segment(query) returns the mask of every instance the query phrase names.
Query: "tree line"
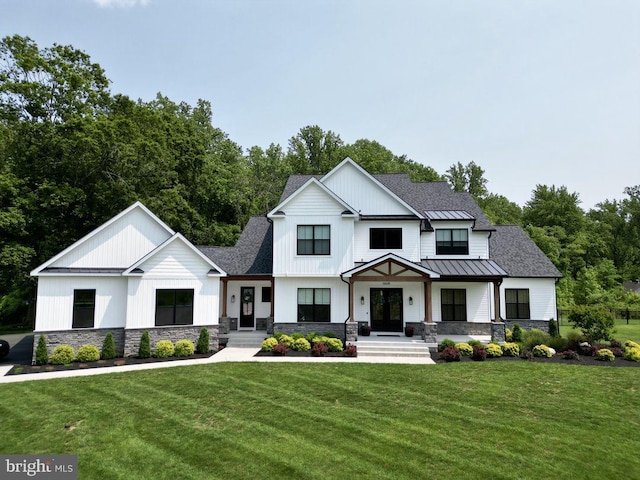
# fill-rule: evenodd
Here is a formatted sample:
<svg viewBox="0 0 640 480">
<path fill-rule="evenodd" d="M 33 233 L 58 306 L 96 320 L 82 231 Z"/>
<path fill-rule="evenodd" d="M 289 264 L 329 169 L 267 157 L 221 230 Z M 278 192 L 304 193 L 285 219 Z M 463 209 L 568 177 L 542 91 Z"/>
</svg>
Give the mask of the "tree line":
<svg viewBox="0 0 640 480">
<path fill-rule="evenodd" d="M 111 93 L 106 72 L 85 53 L 70 46 L 39 47 L 31 38 L 14 35 L 0 41 L 0 323 L 25 323 L 32 319 L 35 281 L 28 276 L 29 271 L 139 199 L 170 226 L 196 244 L 233 245 L 250 216 L 264 214 L 274 207 L 290 174 L 324 174 L 349 155 L 371 173 L 408 173 L 414 181 L 448 181 L 456 191 L 469 191 L 493 221 L 499 224 L 514 223 L 525 226 L 530 235 L 565 275 L 559 290 L 561 302 L 639 302 L 621 291 L 621 280 L 640 277 L 640 186 L 626 188 L 627 199 L 602 202 L 594 211 L 582 212 L 577 194 L 562 188 L 538 186 L 523 209 L 503 196 L 488 193 L 483 169 L 474 163 L 453 165 L 444 175 L 403 155 L 397 155 L 374 140 L 362 139 L 348 145 L 336 133 L 307 125 L 290 138 L 286 147 L 276 144 L 243 148 L 213 124 L 210 102 L 199 99 L 195 105 L 177 103 L 159 93 L 152 101 L 133 100 L 125 95 Z"/>
</svg>

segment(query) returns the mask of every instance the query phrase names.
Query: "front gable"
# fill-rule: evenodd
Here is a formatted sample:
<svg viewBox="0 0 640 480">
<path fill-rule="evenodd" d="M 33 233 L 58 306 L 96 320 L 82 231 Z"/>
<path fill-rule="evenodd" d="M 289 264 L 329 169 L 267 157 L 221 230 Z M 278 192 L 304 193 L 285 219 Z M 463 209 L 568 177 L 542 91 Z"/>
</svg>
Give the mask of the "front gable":
<svg viewBox="0 0 640 480">
<path fill-rule="evenodd" d="M 110 269 L 117 268 L 124 269 L 170 238 L 175 233 L 139 201 L 88 234 L 31 272 L 33 276 L 46 273 L 48 269 L 60 271 L 71 269 L 79 271 L 85 269 Z"/>
<path fill-rule="evenodd" d="M 276 217 L 284 214 L 289 216 L 302 215 L 308 216 L 315 215 L 342 215 L 340 214 L 354 215 L 355 213 L 351 207 L 333 192 L 315 178 L 311 178 L 294 193 L 283 201 L 268 214 L 268 217 Z"/>
</svg>

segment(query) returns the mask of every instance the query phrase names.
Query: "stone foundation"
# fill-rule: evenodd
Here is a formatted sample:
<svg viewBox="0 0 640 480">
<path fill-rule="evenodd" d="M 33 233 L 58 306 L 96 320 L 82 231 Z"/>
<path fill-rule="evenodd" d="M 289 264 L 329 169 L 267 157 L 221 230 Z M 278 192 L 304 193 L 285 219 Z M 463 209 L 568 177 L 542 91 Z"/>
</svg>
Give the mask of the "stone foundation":
<svg viewBox="0 0 640 480">
<path fill-rule="evenodd" d="M 62 331 L 38 332 L 34 333 L 34 343 L 32 361 L 35 365 L 35 354 L 40 336 L 45 335 L 49 356 L 51 356 L 56 346 L 64 344 L 72 346 L 76 352 L 81 345 L 95 345 L 101 351 L 105 336 L 110 332 L 114 338 L 117 356 L 137 356 L 139 347 L 140 339 L 145 330 L 149 331 L 152 353 L 157 340 L 171 340 L 174 344 L 177 340 L 186 339 L 191 340 L 196 346 L 202 326 L 187 325 L 183 326 L 152 327 L 144 329 L 129 329 L 119 328 L 97 329 L 82 329 Z M 209 330 L 210 338 L 209 351 L 217 351 L 219 347 L 218 341 L 219 331 L 219 325 L 203 326 Z"/>
<path fill-rule="evenodd" d="M 521 328 L 529 330 L 529 329 L 536 328 L 548 333 L 548 320 L 534 320 L 526 319 L 522 320 L 506 319 L 508 320 L 503 320 L 506 327 L 512 330 L 515 323 L 519 324 Z"/>
<path fill-rule="evenodd" d="M 437 334 L 441 336 L 452 335 L 491 335 L 492 329 L 491 322 L 478 323 L 474 322 L 464 322 L 442 321 L 437 323 Z"/>
<path fill-rule="evenodd" d="M 345 325 L 345 333 L 346 337 L 345 342 L 353 342 L 357 341 L 358 331 L 358 324 L 355 322 L 347 322 Z"/>
<path fill-rule="evenodd" d="M 414 337 L 423 337 L 424 329 L 424 322 L 407 322 L 406 321 L 405 326 L 412 326 L 414 329 Z M 403 331 L 404 333 L 404 328 Z"/>
<path fill-rule="evenodd" d="M 267 329 L 268 319 L 266 318 L 256 318 L 255 323 L 256 321 L 256 330 L 259 331 L 266 331 Z"/>
<path fill-rule="evenodd" d="M 284 334 L 301 333 L 306 336 L 308 333 L 315 332 L 319 334 L 332 333 L 345 342 L 347 336 L 345 331 L 347 328 L 344 323 L 312 322 L 288 323 L 277 323 L 273 323 L 273 333 L 286 333 Z M 357 328 L 354 323 L 353 330 L 354 332 Z M 350 335 L 354 335 L 352 331 Z"/>
</svg>

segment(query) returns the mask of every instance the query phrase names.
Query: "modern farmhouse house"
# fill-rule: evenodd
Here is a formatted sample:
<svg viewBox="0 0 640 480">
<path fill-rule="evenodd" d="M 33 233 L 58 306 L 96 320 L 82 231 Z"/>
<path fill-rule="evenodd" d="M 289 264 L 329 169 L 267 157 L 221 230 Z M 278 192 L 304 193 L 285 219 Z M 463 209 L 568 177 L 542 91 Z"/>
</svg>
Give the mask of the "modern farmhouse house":
<svg viewBox="0 0 640 480">
<path fill-rule="evenodd" d="M 163 338 L 196 340 L 201 327 L 210 329 L 212 348 L 217 348 L 219 334 L 239 329 L 292 332 L 332 332 L 346 340 L 355 341 L 363 325 L 383 334 L 401 333 L 408 324 L 429 343 L 444 334 L 481 334 L 503 339 L 505 324 L 516 321 L 525 326 L 539 325 L 556 316 L 555 281 L 562 275 L 519 226 L 493 226 L 469 194 L 453 192 L 445 182 L 414 183 L 406 174 L 371 175 L 348 157 L 325 176 L 293 175 L 289 179 L 279 203 L 267 216 L 250 219 L 235 247 L 194 246 L 138 202 L 31 272 L 39 278 L 35 336 L 46 334 L 50 347 L 60 343 L 100 345 L 107 331 L 113 332 L 118 349 L 126 355 L 135 355 L 142 331 L 149 330 L 153 342 Z"/>
</svg>

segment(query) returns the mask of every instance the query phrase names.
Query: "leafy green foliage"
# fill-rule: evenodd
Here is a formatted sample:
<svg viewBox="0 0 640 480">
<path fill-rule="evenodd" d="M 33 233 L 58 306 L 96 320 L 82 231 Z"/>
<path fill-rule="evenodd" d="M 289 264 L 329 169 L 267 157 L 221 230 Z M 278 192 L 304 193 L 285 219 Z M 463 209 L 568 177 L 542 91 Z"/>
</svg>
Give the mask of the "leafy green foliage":
<svg viewBox="0 0 640 480">
<path fill-rule="evenodd" d="M 632 347 L 626 347 L 624 351 L 624 358 L 631 361 L 640 362 L 640 348 Z"/>
<path fill-rule="evenodd" d="M 279 343 L 277 339 L 274 337 L 269 337 L 262 341 L 261 348 L 262 351 L 267 352 L 272 352 L 274 347 Z"/>
<path fill-rule="evenodd" d="M 522 340 L 522 344 L 523 348 L 531 350 L 535 346 L 541 344 L 548 345 L 551 341 L 551 336 L 547 333 L 539 329 L 534 328 L 527 330 L 523 331 Z"/>
<path fill-rule="evenodd" d="M 180 357 L 187 357 L 193 355 L 195 351 L 194 345 L 192 341 L 187 339 L 183 339 L 177 341 L 175 345 L 175 356 Z"/>
<path fill-rule="evenodd" d="M 592 343 L 601 340 L 610 340 L 614 332 L 615 322 L 612 313 L 601 305 L 578 305 L 573 308 L 569 315 L 569 320 L 576 328 L 580 328 L 584 336 Z"/>
<path fill-rule="evenodd" d="M 336 338 L 328 338 L 326 342 L 327 347 L 330 352 L 339 352 L 343 351 L 343 343 L 340 339 Z"/>
<path fill-rule="evenodd" d="M 455 343 L 454 348 L 459 351 L 462 356 L 469 356 L 473 353 L 473 349 L 471 345 L 465 342 Z"/>
<path fill-rule="evenodd" d="M 514 323 L 512 331 L 511 334 L 511 341 L 514 342 L 522 342 L 523 340 L 523 336 L 522 329 L 518 323 Z"/>
<path fill-rule="evenodd" d="M 613 362 L 615 359 L 614 353 L 609 349 L 605 348 L 600 348 L 595 355 L 596 359 L 604 361 L 609 361 Z"/>
<path fill-rule="evenodd" d="M 493 358 L 502 356 L 502 349 L 500 345 L 496 343 L 490 343 L 485 347 L 486 355 L 489 357 L 493 357 Z"/>
<path fill-rule="evenodd" d="M 438 347 L 438 351 L 441 352 L 447 347 L 454 347 L 456 343 L 456 342 L 451 339 L 447 338 L 445 338 L 439 343 Z"/>
<path fill-rule="evenodd" d="M 105 337 L 100 355 L 100 359 L 101 358 L 105 360 L 112 359 L 116 357 L 116 353 L 115 344 L 114 338 L 111 332 L 108 332 Z"/>
<path fill-rule="evenodd" d="M 515 357 L 519 356 L 520 352 L 520 348 L 518 343 L 512 342 L 507 342 L 501 346 L 503 354 L 503 356 L 508 356 Z"/>
<path fill-rule="evenodd" d="M 203 327 L 200 331 L 199 336 L 196 347 L 196 352 L 200 354 L 205 354 L 209 352 L 210 339 L 210 335 L 208 329 Z"/>
<path fill-rule="evenodd" d="M 46 335 L 40 335 L 36 349 L 36 353 L 35 357 L 36 365 L 44 365 L 48 363 L 49 359 L 48 350 L 46 340 Z"/>
<path fill-rule="evenodd" d="M 311 344 L 304 338 L 297 338 L 292 342 L 291 347 L 292 350 L 304 352 L 309 351 L 311 348 Z"/>
<path fill-rule="evenodd" d="M 146 358 L 150 358 L 151 356 L 150 336 L 148 331 L 145 330 L 142 335 L 140 341 L 138 353 L 138 357 L 143 359 Z"/>
<path fill-rule="evenodd" d="M 555 337 L 559 336 L 559 330 L 557 322 L 553 319 L 548 320 L 548 332 L 551 337 Z"/>
<path fill-rule="evenodd" d="M 175 347 L 172 341 L 168 340 L 161 340 L 156 343 L 155 348 L 154 356 L 158 358 L 167 358 L 175 354 Z"/>
<path fill-rule="evenodd" d="M 79 347 L 76 353 L 76 360 L 80 362 L 89 362 L 96 361 L 100 359 L 100 352 L 97 346 L 93 345 L 84 345 Z"/>
<path fill-rule="evenodd" d="M 545 345 L 537 345 L 533 347 L 532 352 L 533 356 L 538 357 L 544 357 L 548 358 L 552 357 L 552 353 L 549 347 Z"/>
<path fill-rule="evenodd" d="M 59 345 L 54 348 L 51 356 L 50 363 L 54 365 L 64 365 L 69 364 L 73 361 L 75 357 L 75 353 L 73 347 L 69 345 Z"/>
</svg>

